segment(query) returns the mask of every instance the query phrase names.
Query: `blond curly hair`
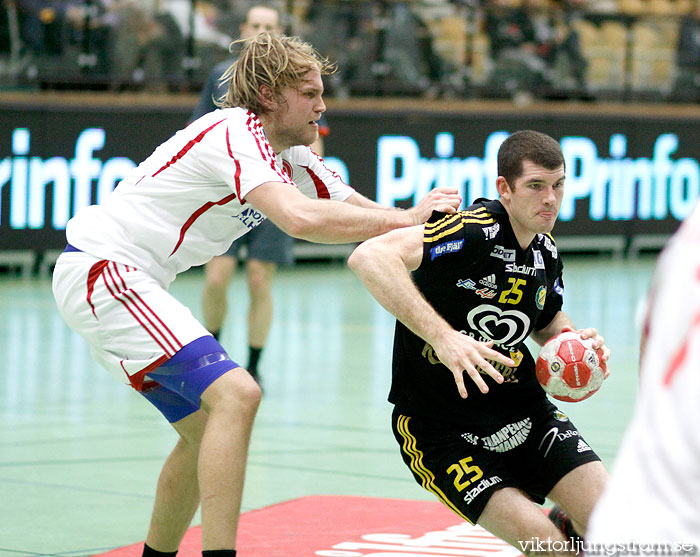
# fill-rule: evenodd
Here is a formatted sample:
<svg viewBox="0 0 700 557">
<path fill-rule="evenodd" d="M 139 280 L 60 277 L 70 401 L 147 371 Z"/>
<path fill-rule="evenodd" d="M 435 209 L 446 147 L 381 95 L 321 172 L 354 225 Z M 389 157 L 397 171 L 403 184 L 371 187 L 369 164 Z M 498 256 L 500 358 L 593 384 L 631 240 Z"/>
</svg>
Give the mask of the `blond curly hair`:
<svg viewBox="0 0 700 557">
<path fill-rule="evenodd" d="M 266 85 L 270 90 L 275 101 L 282 100 L 282 91 L 286 88 L 300 88 L 306 74 L 312 70 L 318 70 L 323 76 L 336 72 L 336 66 L 317 52 L 310 44 L 297 37 L 293 37 L 267 32 L 263 32 L 251 38 L 238 40 L 232 43 L 232 49 L 238 45 L 242 47 L 238 58 L 227 70 L 222 77 L 222 81 L 230 81 L 227 93 L 216 101 L 217 106 L 224 108 L 239 106 L 248 109 L 258 114 L 266 112 L 261 100 L 260 87 Z"/>
</svg>

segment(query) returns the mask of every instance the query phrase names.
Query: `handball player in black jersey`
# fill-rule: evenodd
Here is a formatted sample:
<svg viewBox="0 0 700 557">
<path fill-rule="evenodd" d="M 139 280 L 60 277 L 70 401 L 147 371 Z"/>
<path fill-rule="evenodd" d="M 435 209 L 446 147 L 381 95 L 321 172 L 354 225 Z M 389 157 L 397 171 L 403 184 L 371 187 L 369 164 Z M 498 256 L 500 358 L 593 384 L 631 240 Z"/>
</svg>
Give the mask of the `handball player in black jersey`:
<svg viewBox="0 0 700 557">
<path fill-rule="evenodd" d="M 601 461 L 568 418 L 551 403 L 535 377 L 535 362 L 524 342 L 528 336 L 540 345 L 563 330 L 576 330 L 582 338 L 590 338 L 608 360 L 609 350 L 595 328 L 577 329 L 561 309 L 563 300 L 562 260 L 551 235 L 564 193 L 565 165 L 560 145 L 548 135 L 528 130 L 513 133 L 503 142 L 498 154 L 497 200 L 478 199 L 464 211 L 451 214 L 437 213 L 424 225 L 396 230 L 362 243 L 349 258 L 349 265 L 377 300 L 397 318 L 393 358 L 393 375 L 389 401 L 394 404 L 393 429 L 403 457 L 418 482 L 464 519 L 476 523 L 522 550 L 520 542 L 533 539 L 559 541 L 584 533 L 589 516 L 609 477 Z M 547 497 L 557 505 L 549 519 L 535 503 L 542 504 Z"/>
</svg>

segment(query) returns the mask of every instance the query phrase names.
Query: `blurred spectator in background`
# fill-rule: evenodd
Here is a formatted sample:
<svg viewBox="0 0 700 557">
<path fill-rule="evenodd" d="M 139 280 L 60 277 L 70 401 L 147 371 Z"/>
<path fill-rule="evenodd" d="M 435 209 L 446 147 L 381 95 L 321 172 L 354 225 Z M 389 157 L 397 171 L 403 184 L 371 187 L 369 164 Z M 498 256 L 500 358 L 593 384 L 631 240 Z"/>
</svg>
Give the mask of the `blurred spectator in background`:
<svg viewBox="0 0 700 557">
<path fill-rule="evenodd" d="M 695 0 L 691 9 L 681 20 L 676 55 L 678 73 L 674 90 L 674 99 L 685 101 L 700 101 L 700 0 Z"/>
<path fill-rule="evenodd" d="M 587 61 L 582 52 L 579 37 L 573 25 L 576 18 L 581 16 L 581 9 L 586 0 L 573 0 L 564 2 L 563 6 L 549 6 L 542 0 L 524 0 L 523 7 L 532 23 L 535 51 L 547 65 L 547 74 L 552 87 L 558 89 L 565 88 L 567 79 L 572 78 L 576 87 L 581 90 L 585 89 L 585 74 L 587 66 Z"/>
<path fill-rule="evenodd" d="M 374 21 L 378 14 L 378 9 L 374 2 L 349 2 L 342 0 L 311 0 L 306 16 L 306 29 L 304 36 L 322 55 L 336 62 L 339 70 L 327 78 L 328 93 L 340 97 L 347 97 L 350 93 L 350 82 L 357 80 L 369 80 L 373 79 L 372 63 L 377 57 L 376 35 Z"/>
<path fill-rule="evenodd" d="M 434 51 L 432 37 L 426 24 L 414 10 L 414 2 L 399 0 L 370 0 L 357 3 L 345 2 L 341 0 L 312 0 L 307 16 L 308 30 L 306 37 L 321 53 L 337 62 L 339 70 L 332 78 L 329 89 L 331 94 L 345 96 L 351 92 L 359 94 L 389 93 L 406 94 L 430 94 L 435 91 L 442 77 L 444 69 L 442 61 Z"/>
<path fill-rule="evenodd" d="M 70 0 L 14 0 L 18 13 L 20 36 L 28 51 L 36 57 L 43 56 L 60 56 L 68 48 L 74 45 L 84 46 L 95 54 L 96 58 L 91 61 L 90 65 L 103 72 L 108 70 L 107 45 L 110 27 L 115 23 L 116 2 L 100 1 L 87 2 Z"/>
<path fill-rule="evenodd" d="M 495 91 L 503 91 L 510 96 L 525 92 L 532 93 L 542 86 L 549 84 L 548 67 L 538 50 L 534 23 L 531 19 L 531 9 L 523 8 L 514 8 L 509 0 L 490 0 L 486 7 L 485 29 L 489 40 L 493 65 L 490 75 L 490 83 Z"/>
<path fill-rule="evenodd" d="M 9 54 L 12 49 L 12 25 L 14 24 L 12 21 L 11 11 L 16 14 L 16 9 L 14 0 L 3 0 L 0 4 L 0 53 L 5 54 Z"/>
<path fill-rule="evenodd" d="M 548 6 L 544 0 L 524 0 L 519 8 L 510 7 L 510 0 L 492 0 L 487 7 L 486 18 L 486 31 L 490 41 L 493 68 L 491 81 L 492 85 L 503 84 L 510 95 L 524 90 L 533 94 L 548 94 L 563 87 L 563 82 L 570 74 L 577 88 L 585 89 L 585 73 L 587 62 L 582 53 L 578 36 L 571 23 L 577 13 L 576 4 L 570 3 L 556 9 Z"/>
<path fill-rule="evenodd" d="M 433 96 L 442 77 L 443 67 L 441 60 L 434 51 L 432 37 L 426 24 L 413 10 L 412 3 L 398 0 L 387 0 L 383 2 L 385 11 L 386 25 L 382 56 L 382 61 L 387 65 L 389 77 L 403 84 L 410 84 L 417 85 L 420 92 Z"/>
<path fill-rule="evenodd" d="M 78 87 L 105 85 L 111 80 L 116 90 L 125 82 L 142 81 L 147 74 L 151 81 L 167 81 L 180 79 L 184 40 L 173 18 L 158 7 L 165 3 L 157 0 L 12 0 L 16 6 L 19 31 L 22 47 L 31 58 L 32 74 L 40 81 L 52 82 L 57 79 Z"/>
<path fill-rule="evenodd" d="M 194 39 L 201 46 L 208 46 L 220 49 L 227 50 L 233 39 L 231 35 L 218 29 L 216 23 L 221 14 L 216 4 L 209 2 L 201 1 L 195 2 L 195 12 L 191 13 L 192 4 L 191 0 L 165 0 L 163 7 L 175 20 L 182 34 L 186 36 L 190 34 L 190 19 L 192 18 L 194 25 Z"/>
<path fill-rule="evenodd" d="M 164 7 L 168 0 L 157 2 L 148 9 L 143 2 L 124 2 L 110 44 L 112 74 L 112 89 L 118 89 L 131 85 L 139 86 L 148 78 L 148 88 L 164 86 L 172 90 L 178 90 L 184 78 L 182 63 L 185 52 L 186 38 L 172 14 Z"/>
</svg>

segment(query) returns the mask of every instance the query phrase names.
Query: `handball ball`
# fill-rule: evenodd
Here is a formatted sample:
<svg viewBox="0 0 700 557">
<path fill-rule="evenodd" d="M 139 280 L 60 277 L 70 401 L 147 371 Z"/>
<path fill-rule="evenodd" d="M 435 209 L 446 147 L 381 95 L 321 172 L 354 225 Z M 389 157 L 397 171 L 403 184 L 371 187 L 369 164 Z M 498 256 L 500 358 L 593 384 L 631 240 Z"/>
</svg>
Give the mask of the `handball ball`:
<svg viewBox="0 0 700 557">
<path fill-rule="evenodd" d="M 555 399 L 568 402 L 578 402 L 591 396 L 601 387 L 606 371 L 606 365 L 602 358 L 602 350 L 595 350 L 592 346 L 592 339 L 582 339 L 577 333 L 568 331 L 559 334 L 548 340 L 541 348 L 536 364 L 536 375 L 539 382 L 547 393 Z"/>
</svg>

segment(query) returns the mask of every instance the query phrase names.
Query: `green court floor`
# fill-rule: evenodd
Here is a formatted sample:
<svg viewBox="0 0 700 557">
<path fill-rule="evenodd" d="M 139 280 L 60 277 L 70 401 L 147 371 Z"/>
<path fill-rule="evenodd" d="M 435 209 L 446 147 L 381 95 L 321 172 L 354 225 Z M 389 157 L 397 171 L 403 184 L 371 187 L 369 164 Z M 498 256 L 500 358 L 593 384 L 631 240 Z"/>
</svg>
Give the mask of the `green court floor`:
<svg viewBox="0 0 700 557">
<path fill-rule="evenodd" d="M 169 425 L 145 400 L 93 363 L 84 341 L 68 329 L 55 309 L 48 280 L 16 278 L 0 274 L 0 557 L 47 555 L 86 556 L 145 539 L 158 471 L 176 439 Z M 262 363 L 264 395 L 254 430 L 244 500 L 244 511 L 307 495 L 332 494 L 430 500 L 432 496 L 417 486 L 402 462 L 390 429 L 390 406 L 387 402 L 394 320 L 367 294 L 352 273 L 341 263 L 303 264 L 279 272 L 275 285 L 275 319 Z M 595 326 L 603 333 L 612 351 L 610 378 L 599 393 L 581 404 L 560 404 L 608 466 L 612 461 L 631 413 L 636 391 L 639 331 L 637 315 L 648 286 L 655 257 L 632 259 L 565 257 L 566 310 L 578 326 Z M 231 289 L 231 312 L 221 340 L 232 356 L 245 364 L 247 298 L 243 276 L 237 276 Z M 203 274 L 194 269 L 177 279 L 170 290 L 198 314 Z"/>
</svg>

